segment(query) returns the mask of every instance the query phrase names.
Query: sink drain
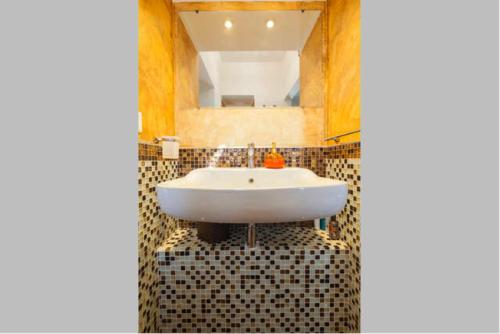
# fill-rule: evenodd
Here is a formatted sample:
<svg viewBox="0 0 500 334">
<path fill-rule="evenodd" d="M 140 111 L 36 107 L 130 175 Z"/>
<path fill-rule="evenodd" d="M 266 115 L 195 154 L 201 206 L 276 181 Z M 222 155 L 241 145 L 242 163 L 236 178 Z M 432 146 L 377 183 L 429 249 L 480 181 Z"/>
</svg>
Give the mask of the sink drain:
<svg viewBox="0 0 500 334">
<path fill-rule="evenodd" d="M 251 177 L 248 181 L 249 183 L 253 183 L 254 181 L 253 177 L 252 179 Z"/>
</svg>

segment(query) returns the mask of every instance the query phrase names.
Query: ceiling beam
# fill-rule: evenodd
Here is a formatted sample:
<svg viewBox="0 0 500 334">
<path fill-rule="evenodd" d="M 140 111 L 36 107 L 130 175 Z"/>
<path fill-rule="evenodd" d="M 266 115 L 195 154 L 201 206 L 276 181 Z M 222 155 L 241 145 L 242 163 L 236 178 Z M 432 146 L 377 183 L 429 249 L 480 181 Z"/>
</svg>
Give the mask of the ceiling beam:
<svg viewBox="0 0 500 334">
<path fill-rule="evenodd" d="M 278 1 L 274 1 L 232 2 L 220 1 L 222 2 L 178 2 L 173 4 L 176 11 L 275 11 L 298 10 L 317 10 L 324 11 L 326 2 L 324 1 L 310 1 L 300 2 Z"/>
</svg>

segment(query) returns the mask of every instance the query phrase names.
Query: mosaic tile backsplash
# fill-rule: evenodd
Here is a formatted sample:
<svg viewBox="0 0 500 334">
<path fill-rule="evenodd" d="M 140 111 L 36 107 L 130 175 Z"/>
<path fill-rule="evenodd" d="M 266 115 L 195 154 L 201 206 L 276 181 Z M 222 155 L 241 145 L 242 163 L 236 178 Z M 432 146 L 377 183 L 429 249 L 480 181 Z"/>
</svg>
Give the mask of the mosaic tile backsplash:
<svg viewBox="0 0 500 334">
<path fill-rule="evenodd" d="M 139 234 L 138 238 L 139 284 L 139 332 L 157 332 L 157 314 L 158 297 L 157 293 L 158 281 L 157 263 L 155 260 L 155 254 L 158 247 L 176 230 L 177 224 L 176 220 L 161 213 L 160 209 L 157 203 L 155 187 L 158 183 L 178 177 L 178 161 L 147 160 L 139 160 L 138 165 L 138 228 Z"/>
<path fill-rule="evenodd" d="M 259 228 L 256 234 L 261 246 L 252 251 L 244 246 L 245 227 L 236 226 L 232 229 L 230 239 L 217 245 L 208 244 L 196 238 L 196 229 L 180 229 L 160 247 L 157 254 L 160 272 L 160 331 L 165 332 L 344 332 L 353 330 L 348 315 L 349 284 L 350 280 L 348 267 L 349 249 L 342 240 L 330 240 L 326 232 L 304 227 L 283 227 L 272 225 Z"/>
<path fill-rule="evenodd" d="M 162 148 L 160 145 L 147 143 L 139 143 L 138 146 L 138 158 L 140 161 L 145 160 L 147 161 L 152 160 L 154 161 L 159 160 L 163 160 L 162 155 Z"/>
<path fill-rule="evenodd" d="M 348 244 L 350 251 L 350 268 L 352 280 L 350 293 L 351 297 L 350 314 L 353 317 L 352 322 L 356 325 L 355 330 L 359 332 L 360 314 L 360 250 L 361 246 L 360 237 L 360 198 L 361 186 L 360 159 L 344 159 L 326 159 L 326 176 L 330 178 L 346 181 L 348 184 L 348 194 L 346 206 L 343 211 L 334 217 L 334 221 L 337 225 L 339 229 L 340 239 Z"/>
<path fill-rule="evenodd" d="M 360 152 L 360 147 L 359 143 L 351 143 L 340 145 L 327 147 L 277 148 L 278 152 L 283 155 L 287 167 L 299 167 L 308 168 L 320 176 L 325 176 L 325 160 L 337 158 L 359 158 Z M 181 148 L 179 153 L 180 171 L 180 175 L 183 176 L 193 169 L 207 167 L 241 167 L 247 165 L 247 148 Z M 271 148 L 255 148 L 256 167 L 262 167 L 265 155 L 271 152 Z"/>
</svg>

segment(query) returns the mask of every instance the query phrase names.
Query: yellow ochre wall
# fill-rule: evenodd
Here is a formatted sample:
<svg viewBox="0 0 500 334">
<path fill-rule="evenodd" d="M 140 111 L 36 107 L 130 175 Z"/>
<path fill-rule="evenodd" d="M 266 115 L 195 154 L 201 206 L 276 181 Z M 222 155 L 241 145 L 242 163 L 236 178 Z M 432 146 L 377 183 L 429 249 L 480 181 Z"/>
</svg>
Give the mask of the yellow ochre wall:
<svg viewBox="0 0 500 334">
<path fill-rule="evenodd" d="M 173 57 L 172 30 L 172 0 L 139 0 L 139 39 L 138 43 L 139 55 L 139 110 L 142 114 L 142 131 L 139 135 L 139 139 L 150 141 L 156 136 L 173 135 L 175 130 L 174 116 Z"/>
<path fill-rule="evenodd" d="M 323 14 L 321 14 L 309 36 L 300 54 L 300 105 L 304 107 L 323 107 L 324 103 L 324 94 L 325 86 L 324 82 L 325 78 L 324 74 L 325 68 L 326 47 L 324 47 L 323 20 L 324 19 Z"/>
<path fill-rule="evenodd" d="M 179 16 L 175 13 L 174 46 L 174 57 L 175 61 L 174 65 L 175 75 L 175 111 L 176 117 L 186 109 L 197 108 L 199 104 L 199 90 L 198 53 L 185 28 Z"/>
<path fill-rule="evenodd" d="M 328 15 L 328 30 L 327 95 L 326 130 L 327 137 L 337 135 L 360 129 L 360 9 L 360 0 L 329 0 L 327 9 Z M 341 137 L 341 142 L 360 141 L 360 133 Z"/>
<path fill-rule="evenodd" d="M 176 115 L 176 121 L 177 135 L 181 138 L 181 147 L 217 147 L 221 145 L 232 146 L 245 146 L 252 141 L 258 146 L 270 146 L 273 141 L 279 146 L 316 146 L 321 145 L 323 137 L 323 120 L 324 116 L 322 108 L 280 107 L 276 108 L 229 107 L 225 108 L 205 108 L 184 110 Z"/>
</svg>

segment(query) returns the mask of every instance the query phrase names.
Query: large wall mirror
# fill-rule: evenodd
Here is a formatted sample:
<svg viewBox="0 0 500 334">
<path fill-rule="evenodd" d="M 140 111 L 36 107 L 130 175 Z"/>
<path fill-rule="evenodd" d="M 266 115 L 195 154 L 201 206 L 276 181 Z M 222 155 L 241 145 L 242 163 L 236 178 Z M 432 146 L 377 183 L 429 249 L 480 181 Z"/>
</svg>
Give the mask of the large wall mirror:
<svg viewBox="0 0 500 334">
<path fill-rule="evenodd" d="M 301 101 L 305 83 L 300 81 L 308 81 L 307 76 L 315 76 L 314 72 L 322 71 L 322 32 L 317 23 L 321 13 L 319 10 L 285 10 L 281 11 L 180 11 L 179 15 L 198 54 L 198 107 L 290 107 L 304 105 Z M 314 85 L 320 85 L 317 89 L 308 84 L 307 89 L 317 93 L 323 89 L 321 80 L 308 80 Z M 306 59 L 302 59 L 305 47 L 309 44 Z M 315 102 L 315 106 L 322 106 L 322 96 Z M 314 41 L 313 31 L 317 31 L 317 42 Z M 304 97 L 310 100 L 311 92 L 308 92 L 309 97 Z M 306 66 L 310 67 L 305 71 Z"/>
</svg>

